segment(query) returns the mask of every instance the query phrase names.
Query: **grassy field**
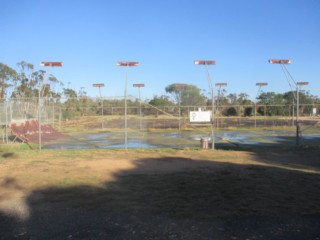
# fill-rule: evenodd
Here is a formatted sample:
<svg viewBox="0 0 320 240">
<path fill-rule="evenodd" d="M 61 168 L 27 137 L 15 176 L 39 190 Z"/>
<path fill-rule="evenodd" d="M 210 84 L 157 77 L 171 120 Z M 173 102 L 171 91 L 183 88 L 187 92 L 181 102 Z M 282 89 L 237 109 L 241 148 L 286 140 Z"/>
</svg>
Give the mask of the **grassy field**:
<svg viewBox="0 0 320 240">
<path fill-rule="evenodd" d="M 282 216 L 320 216 L 320 176 L 319 149 L 301 149 L 245 151 L 152 149 L 146 150 L 112 150 L 98 149 L 76 150 L 54 150 L 32 151 L 21 145 L 13 145 L 10 147 L 2 145 L 0 153 L 0 230 L 7 221 L 23 221 L 28 223 L 29 229 L 46 213 L 52 222 L 65 218 L 59 212 L 79 210 L 92 221 L 89 213 L 96 211 L 120 216 L 125 213 L 126 218 L 133 215 L 145 216 L 143 220 L 152 216 L 165 216 L 171 219 L 187 219 L 199 222 L 205 222 L 214 219 L 235 219 L 241 217 Z"/>
</svg>

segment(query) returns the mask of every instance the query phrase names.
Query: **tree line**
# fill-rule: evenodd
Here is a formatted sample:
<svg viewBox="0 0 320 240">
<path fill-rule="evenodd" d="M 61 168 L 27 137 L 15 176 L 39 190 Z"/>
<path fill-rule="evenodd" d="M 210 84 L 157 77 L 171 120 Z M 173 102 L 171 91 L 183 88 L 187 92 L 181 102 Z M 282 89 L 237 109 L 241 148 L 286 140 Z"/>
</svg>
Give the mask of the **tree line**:
<svg viewBox="0 0 320 240">
<path fill-rule="evenodd" d="M 42 89 L 41 96 L 45 98 L 47 102 L 53 102 L 60 105 L 64 110 L 64 117 L 69 118 L 73 116 L 80 116 L 103 113 L 104 115 L 115 114 L 124 106 L 124 99 L 115 99 L 111 100 L 105 99 L 93 99 L 87 96 L 85 89 L 81 88 L 77 91 L 69 87 L 63 87 L 61 92 L 57 91 L 57 86 L 64 86 L 64 84 L 51 74 L 46 77 L 46 71 L 42 70 L 35 70 L 34 65 L 21 60 L 17 65 L 15 69 L 3 63 L 0 63 L 0 101 L 12 99 L 18 100 L 29 99 L 37 99 L 39 95 L 39 89 L 42 82 L 47 79 Z M 258 115 L 271 116 L 277 115 L 282 116 L 292 115 L 297 96 L 295 91 L 291 91 L 283 93 L 267 92 L 261 92 L 257 97 L 255 101 L 250 100 L 248 94 L 244 93 L 227 93 L 226 89 L 221 88 L 214 98 L 215 109 L 219 114 L 227 116 L 250 116 L 254 114 L 255 108 Z M 175 83 L 168 85 L 165 89 L 167 95 L 155 96 L 151 99 L 147 100 L 147 103 L 157 108 L 171 107 L 175 111 L 181 111 L 182 114 L 188 114 L 184 107 L 189 106 L 212 108 L 212 102 L 211 95 L 204 90 L 199 89 L 196 85 L 188 84 Z M 308 91 L 300 91 L 299 96 L 301 107 L 300 112 L 306 114 L 311 113 L 313 106 L 320 105 L 320 100 L 318 96 L 311 95 Z M 128 108 L 139 107 L 139 101 L 128 99 Z M 161 112 L 153 109 L 144 112 L 144 114 L 161 114 Z"/>
</svg>

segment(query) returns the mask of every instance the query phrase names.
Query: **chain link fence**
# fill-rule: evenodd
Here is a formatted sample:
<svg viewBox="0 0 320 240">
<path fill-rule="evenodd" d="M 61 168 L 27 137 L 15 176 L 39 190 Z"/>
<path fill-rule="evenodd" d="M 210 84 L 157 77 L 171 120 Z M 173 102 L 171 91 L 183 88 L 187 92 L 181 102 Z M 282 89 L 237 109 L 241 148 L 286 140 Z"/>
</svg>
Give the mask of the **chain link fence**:
<svg viewBox="0 0 320 240">
<path fill-rule="evenodd" d="M 189 118 L 190 111 L 210 111 L 212 106 L 153 106 L 130 96 L 127 100 L 127 111 L 125 111 L 125 101 L 123 97 L 103 98 L 95 98 L 83 97 L 74 99 L 41 99 L 40 104 L 38 99 L 13 99 L 0 103 L 0 116 L 2 136 L 2 141 L 9 143 L 13 141 L 15 136 L 10 127 L 14 124 L 23 124 L 29 121 L 39 121 L 41 125 L 48 125 L 66 137 L 57 140 L 43 141 L 44 147 L 53 148 L 120 147 L 124 147 L 124 137 L 126 132 L 128 137 L 128 147 L 200 147 L 200 140 L 206 138 L 210 140 L 211 134 L 211 123 L 190 123 Z M 295 136 L 295 129 L 296 119 L 295 106 L 265 105 L 229 105 L 215 107 L 215 116 L 213 124 L 216 142 L 239 142 L 242 137 L 234 132 L 259 128 L 261 131 L 260 136 L 256 130 L 253 137 L 246 138 L 247 142 L 260 142 L 267 138 L 271 130 L 274 137 L 284 136 L 288 139 Z M 317 114 L 320 109 L 320 105 L 308 105 L 300 104 L 299 113 L 301 124 L 302 136 L 309 137 L 315 137 L 320 136 L 320 130 L 318 124 L 319 118 Z M 273 129 L 276 127 L 290 127 L 282 131 L 278 129 L 278 133 Z M 32 134 L 37 134 L 35 129 Z M 127 120 L 127 128 L 124 127 Z"/>
</svg>

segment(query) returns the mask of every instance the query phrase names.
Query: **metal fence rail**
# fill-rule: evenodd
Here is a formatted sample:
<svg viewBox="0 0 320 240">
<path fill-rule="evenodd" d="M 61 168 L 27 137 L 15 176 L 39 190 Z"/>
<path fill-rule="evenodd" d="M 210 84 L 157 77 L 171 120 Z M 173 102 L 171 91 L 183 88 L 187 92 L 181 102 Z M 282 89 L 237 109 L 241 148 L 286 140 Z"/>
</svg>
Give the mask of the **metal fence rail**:
<svg viewBox="0 0 320 240">
<path fill-rule="evenodd" d="M 125 112 L 123 97 L 103 98 L 93 98 L 84 97 L 75 99 L 42 99 L 40 111 L 42 124 L 49 124 L 61 133 L 65 133 L 77 138 L 78 140 L 73 142 L 71 140 L 65 145 L 80 143 L 79 138 L 86 139 L 82 133 L 87 132 L 93 132 L 104 136 L 97 137 L 96 141 L 103 141 L 112 147 L 116 141 L 120 147 L 123 139 Z M 166 146 L 169 144 L 177 146 L 191 146 L 199 142 L 192 143 L 191 139 L 199 139 L 204 136 L 209 136 L 208 131 L 210 127 L 210 123 L 191 124 L 189 121 L 189 111 L 197 111 L 200 107 L 203 111 L 211 110 L 211 106 L 153 106 L 145 102 L 140 103 L 138 99 L 132 97 L 128 99 L 128 106 L 127 110 L 129 138 L 132 142 L 139 140 L 140 146 L 143 146 L 142 142 L 146 142 L 146 139 L 155 146 Z M 221 105 L 215 108 L 215 113 L 214 126 L 216 131 L 223 129 L 263 128 L 270 129 L 277 127 L 289 127 L 295 125 L 294 111 L 292 113 L 292 106 L 276 105 L 260 105 L 256 105 L 257 113 L 255 117 L 254 112 L 255 105 L 231 105 L 225 106 Z M 14 123 L 22 123 L 31 120 L 38 120 L 39 114 L 38 99 L 11 99 L 7 101 L 0 102 L 0 119 L 2 136 L 3 142 L 9 142 L 11 136 L 10 125 Z M 308 105 L 301 104 L 300 109 L 300 119 L 303 123 L 302 130 L 312 127 L 319 129 L 318 121 L 320 120 L 318 114 L 320 106 L 312 104 Z M 172 131 L 171 137 L 163 136 L 161 140 L 157 140 L 161 134 L 158 131 Z M 192 130 L 195 134 L 192 136 L 188 136 L 182 132 Z M 280 115 L 268 116 L 268 111 L 275 113 L 283 113 Z M 153 134 L 156 130 L 158 134 Z M 96 138 L 92 136 L 88 138 Z"/>
</svg>

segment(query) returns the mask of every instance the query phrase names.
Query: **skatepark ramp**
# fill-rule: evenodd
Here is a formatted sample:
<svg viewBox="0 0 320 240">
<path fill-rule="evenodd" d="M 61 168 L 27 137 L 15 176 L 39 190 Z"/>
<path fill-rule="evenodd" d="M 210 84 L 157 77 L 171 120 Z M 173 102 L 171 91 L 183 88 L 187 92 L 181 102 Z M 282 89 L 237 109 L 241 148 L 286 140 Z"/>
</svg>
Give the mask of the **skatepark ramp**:
<svg viewBox="0 0 320 240">
<path fill-rule="evenodd" d="M 39 144 L 39 124 L 37 120 L 28 120 L 28 121 L 20 123 L 14 123 L 10 124 L 10 128 L 14 136 L 14 140 L 15 142 L 18 138 L 19 139 L 23 142 Z M 56 130 L 49 124 L 41 124 L 41 141 L 45 143 L 45 142 L 49 142 L 64 137 L 64 135 Z"/>
</svg>

